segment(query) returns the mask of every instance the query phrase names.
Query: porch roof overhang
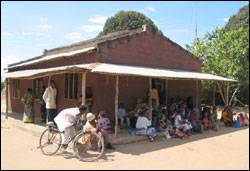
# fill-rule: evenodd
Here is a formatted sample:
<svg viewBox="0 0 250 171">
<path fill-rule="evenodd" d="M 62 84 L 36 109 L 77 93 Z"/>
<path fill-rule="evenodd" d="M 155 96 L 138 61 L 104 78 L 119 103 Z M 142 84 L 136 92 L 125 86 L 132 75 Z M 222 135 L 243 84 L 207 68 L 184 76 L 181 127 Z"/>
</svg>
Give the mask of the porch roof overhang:
<svg viewBox="0 0 250 171">
<path fill-rule="evenodd" d="M 113 75 L 132 76 L 139 76 L 156 78 L 169 79 L 177 79 L 200 80 L 208 80 L 219 81 L 234 82 L 238 82 L 235 80 L 219 76 L 206 73 L 196 72 L 184 70 L 155 68 L 136 66 L 132 66 L 115 64 L 99 63 L 90 63 L 88 64 L 72 65 L 68 66 L 56 67 L 52 68 L 40 69 L 26 70 L 11 72 L 7 73 L 7 78 L 22 78 L 31 79 L 39 77 L 43 77 L 45 76 L 59 74 L 69 72 L 91 72 L 96 73 Z"/>
</svg>

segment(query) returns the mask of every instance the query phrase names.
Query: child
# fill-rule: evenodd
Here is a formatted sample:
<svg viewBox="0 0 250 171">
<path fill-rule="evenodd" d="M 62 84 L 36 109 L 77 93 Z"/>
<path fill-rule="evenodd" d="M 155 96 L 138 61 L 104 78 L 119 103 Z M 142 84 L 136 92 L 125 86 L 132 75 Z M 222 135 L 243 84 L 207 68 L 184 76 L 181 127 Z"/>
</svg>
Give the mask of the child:
<svg viewBox="0 0 250 171">
<path fill-rule="evenodd" d="M 91 113 L 88 113 L 87 116 L 87 121 L 84 127 L 84 133 L 85 131 L 87 132 L 91 132 L 95 131 L 95 132 L 97 131 L 96 124 L 95 115 Z M 111 145 L 109 136 L 108 134 L 103 127 L 99 127 L 99 123 L 98 126 L 98 130 L 99 128 L 102 135 L 103 135 L 105 146 L 108 149 L 113 149 L 115 148 Z"/>
<path fill-rule="evenodd" d="M 100 111 L 98 117 L 98 127 L 103 131 L 107 133 L 112 133 L 113 131 L 110 124 L 111 124 L 106 112 L 103 110 L 104 111 Z"/>
<path fill-rule="evenodd" d="M 120 127 L 123 128 L 125 124 L 125 122 L 129 123 L 128 122 L 126 110 L 122 102 L 121 104 L 120 102 L 118 110 L 118 114 L 120 121 Z"/>
<path fill-rule="evenodd" d="M 212 112 L 209 117 L 209 128 L 214 130 L 217 131 L 218 131 L 219 127 L 219 125 L 217 117 L 217 111 L 215 106 L 213 106 Z"/>
<path fill-rule="evenodd" d="M 197 132 L 202 133 L 202 125 L 201 124 L 199 119 L 198 121 L 197 113 L 192 110 L 190 113 L 190 118 L 191 124 L 193 128 L 194 131 Z"/>
<path fill-rule="evenodd" d="M 171 138 L 170 133 L 170 132 L 172 129 L 172 127 L 170 123 L 172 122 L 168 121 L 167 121 L 164 115 L 161 115 L 159 122 L 160 124 L 160 130 L 164 131 L 164 136 L 165 134 L 166 139 L 170 139 Z"/>
<path fill-rule="evenodd" d="M 208 130 L 209 126 L 209 115 L 208 111 L 204 113 L 204 117 L 202 121 L 202 123 L 204 127 L 205 130 Z"/>
</svg>

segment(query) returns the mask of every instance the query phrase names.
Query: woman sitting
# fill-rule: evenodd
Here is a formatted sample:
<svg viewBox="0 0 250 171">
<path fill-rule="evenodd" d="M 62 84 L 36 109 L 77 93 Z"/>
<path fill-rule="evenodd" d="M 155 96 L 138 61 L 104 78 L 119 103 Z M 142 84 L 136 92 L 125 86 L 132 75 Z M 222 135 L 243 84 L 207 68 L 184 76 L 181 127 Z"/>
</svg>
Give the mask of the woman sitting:
<svg viewBox="0 0 250 171">
<path fill-rule="evenodd" d="M 151 125 L 151 120 L 148 119 L 144 114 L 145 111 L 140 111 L 139 114 L 139 116 L 136 123 L 136 130 L 135 134 L 138 135 L 147 135 L 150 140 L 150 141 L 154 141 L 154 140 L 156 136 L 156 130 L 154 128 L 150 127 Z"/>
<path fill-rule="evenodd" d="M 233 124 L 233 114 L 229 106 L 226 106 L 222 112 L 222 119 L 226 127 L 227 126 L 232 126 Z"/>
<path fill-rule="evenodd" d="M 179 109 L 176 113 L 175 119 L 175 123 L 176 131 L 179 132 L 177 131 L 182 131 L 189 135 L 192 128 L 192 127 L 191 123 L 186 120 L 183 120 L 181 117 L 180 111 Z"/>
</svg>

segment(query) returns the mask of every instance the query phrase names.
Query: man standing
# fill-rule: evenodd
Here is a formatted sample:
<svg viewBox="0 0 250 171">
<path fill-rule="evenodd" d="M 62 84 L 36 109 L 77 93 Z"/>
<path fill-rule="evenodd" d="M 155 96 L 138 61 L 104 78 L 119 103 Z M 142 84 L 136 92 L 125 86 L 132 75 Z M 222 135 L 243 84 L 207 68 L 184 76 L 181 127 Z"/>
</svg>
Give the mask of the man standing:
<svg viewBox="0 0 250 171">
<path fill-rule="evenodd" d="M 49 80 L 49 85 L 46 89 L 43 95 L 43 98 L 46 104 L 47 121 L 48 122 L 54 122 L 54 119 L 56 115 L 56 101 L 57 91 L 55 87 L 55 83 L 52 79 L 50 82 Z"/>
</svg>

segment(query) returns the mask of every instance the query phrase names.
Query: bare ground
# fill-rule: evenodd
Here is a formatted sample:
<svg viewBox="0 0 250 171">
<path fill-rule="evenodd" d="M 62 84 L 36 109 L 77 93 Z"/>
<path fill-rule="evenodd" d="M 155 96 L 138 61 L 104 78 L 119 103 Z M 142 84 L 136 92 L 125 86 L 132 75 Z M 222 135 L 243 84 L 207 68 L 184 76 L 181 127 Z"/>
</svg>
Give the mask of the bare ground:
<svg viewBox="0 0 250 171">
<path fill-rule="evenodd" d="M 179 139 L 173 139 L 169 141 L 161 140 L 152 143 L 148 142 L 141 142 L 130 144 L 115 146 L 117 151 L 107 151 L 103 157 L 103 158 L 98 161 L 89 163 L 79 161 L 77 158 L 72 157 L 70 152 L 65 155 L 45 156 L 37 149 L 39 137 L 29 132 L 17 128 L 12 125 L 10 120 L 1 119 L 1 169 L 82 169 L 80 170 L 89 169 L 165 169 L 224 169 L 222 170 L 240 169 L 249 170 L 249 128 L 243 128 L 239 129 L 233 128 L 223 128 L 218 132 L 208 131 L 202 134 L 193 135 L 188 139 L 183 140 Z M 6 104 L 1 101 L 1 111 L 3 111 Z"/>
</svg>

